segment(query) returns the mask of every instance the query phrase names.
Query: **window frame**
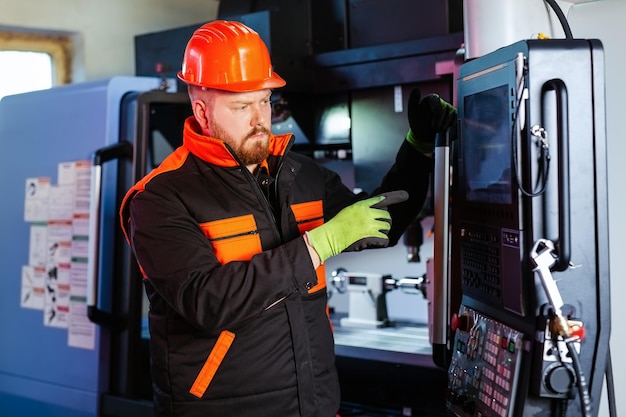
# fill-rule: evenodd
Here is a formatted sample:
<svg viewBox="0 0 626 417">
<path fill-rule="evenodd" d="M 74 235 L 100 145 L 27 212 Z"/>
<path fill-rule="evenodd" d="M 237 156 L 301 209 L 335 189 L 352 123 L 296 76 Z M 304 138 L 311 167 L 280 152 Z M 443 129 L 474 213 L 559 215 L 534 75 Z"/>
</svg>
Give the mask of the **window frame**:
<svg viewBox="0 0 626 417">
<path fill-rule="evenodd" d="M 4 29 L 0 28 L 0 50 L 9 51 L 39 52 L 49 54 L 51 58 L 52 74 L 52 85 L 55 86 L 72 83 L 72 67 L 73 63 L 72 46 L 72 40 L 69 35 L 48 33 L 42 33 Z"/>
</svg>

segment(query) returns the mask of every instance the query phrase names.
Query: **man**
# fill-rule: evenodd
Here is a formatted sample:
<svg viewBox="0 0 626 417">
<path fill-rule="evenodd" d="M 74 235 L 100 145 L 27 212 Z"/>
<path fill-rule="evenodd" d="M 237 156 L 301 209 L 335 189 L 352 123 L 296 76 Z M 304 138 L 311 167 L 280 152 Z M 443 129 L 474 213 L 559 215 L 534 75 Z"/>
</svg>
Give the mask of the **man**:
<svg viewBox="0 0 626 417">
<path fill-rule="evenodd" d="M 149 322 L 152 373 L 156 416 L 298 416 L 335 417 L 341 399 L 335 367 L 332 327 L 328 316 L 324 261 L 340 252 L 394 244 L 424 203 L 432 161 L 422 152 L 432 152 L 435 132 L 430 121 L 437 117 L 437 129 L 445 129 L 455 117 L 455 109 L 434 95 L 420 101 L 417 94 L 410 100 L 412 127 L 394 165 L 373 197 L 354 193 L 341 183 L 339 176 L 306 157 L 290 151 L 293 139 L 291 134 L 275 136 L 271 132 L 271 89 L 285 86 L 285 81 L 273 71 L 267 49 L 258 34 L 239 22 L 213 21 L 197 29 L 188 42 L 179 78 L 188 84 L 193 113 L 185 122 L 183 145 L 129 191 L 120 210 L 122 226 L 142 271 L 150 305 Z"/>
</svg>

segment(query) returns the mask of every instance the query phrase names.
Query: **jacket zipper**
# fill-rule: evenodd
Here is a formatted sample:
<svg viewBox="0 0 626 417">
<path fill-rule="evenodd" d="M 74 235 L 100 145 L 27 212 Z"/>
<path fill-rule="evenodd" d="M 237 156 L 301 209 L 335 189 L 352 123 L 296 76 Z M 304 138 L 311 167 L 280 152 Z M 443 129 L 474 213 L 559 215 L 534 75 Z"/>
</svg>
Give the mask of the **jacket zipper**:
<svg viewBox="0 0 626 417">
<path fill-rule="evenodd" d="M 218 241 L 230 239 L 244 236 L 260 234 L 258 230 L 254 230 L 252 231 L 245 232 L 224 236 L 216 238 L 210 239 L 210 241 Z"/>
<path fill-rule="evenodd" d="M 273 187 L 274 191 L 273 196 L 276 201 L 278 203 L 278 195 L 279 197 L 278 188 L 280 174 L 284 165 L 284 158 L 290 150 L 293 145 L 295 141 L 295 136 L 292 135 L 289 140 L 283 152 L 278 161 Z M 277 204 L 278 209 L 282 211 L 282 206 L 279 204 Z M 282 234 L 281 236 L 281 242 L 282 240 Z"/>
<path fill-rule="evenodd" d="M 224 144 L 238 164 L 240 169 L 243 171 L 256 194 L 258 199 L 262 202 L 263 207 L 266 214 L 271 221 L 272 229 L 275 237 L 281 242 L 283 241 L 282 236 L 278 227 L 277 222 L 271 207 L 267 199 L 253 175 L 241 161 L 230 146 L 226 142 Z M 282 166 L 282 155 L 281 157 L 277 174 L 280 170 Z M 278 176 L 275 177 L 275 182 L 278 182 Z"/>
<path fill-rule="evenodd" d="M 305 219 L 297 221 L 298 226 L 299 225 L 307 223 L 316 221 L 324 218 L 323 214 L 322 216 L 314 217 L 316 218 Z"/>
</svg>

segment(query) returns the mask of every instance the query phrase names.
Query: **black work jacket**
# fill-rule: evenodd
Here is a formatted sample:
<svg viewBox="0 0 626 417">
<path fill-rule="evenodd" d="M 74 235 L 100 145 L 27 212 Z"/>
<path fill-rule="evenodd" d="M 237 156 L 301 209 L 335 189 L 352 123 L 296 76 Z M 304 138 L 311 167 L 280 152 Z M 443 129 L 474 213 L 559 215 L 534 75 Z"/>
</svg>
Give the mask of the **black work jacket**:
<svg viewBox="0 0 626 417">
<path fill-rule="evenodd" d="M 156 416 L 237 416 L 334 417 L 339 407 L 340 395 L 334 360 L 334 344 L 331 324 L 328 315 L 324 266 L 315 271 L 301 235 L 331 218 L 345 206 L 366 197 L 364 193 L 356 195 L 342 184 L 338 175 L 304 156 L 289 151 L 293 140 L 290 135 L 271 136 L 270 155 L 262 166 L 261 176 L 254 176 L 238 160 L 224 142 L 201 135 L 194 119 L 190 117 L 185 123 L 183 144 L 128 192 L 120 209 L 122 227 L 140 266 L 150 304 L 149 319 L 151 362 Z M 428 186 L 428 175 L 432 162 L 405 144 L 378 192 L 401 188 L 410 192 L 410 200 L 391 209 L 393 221 L 391 239 L 395 241 L 421 208 Z"/>
</svg>

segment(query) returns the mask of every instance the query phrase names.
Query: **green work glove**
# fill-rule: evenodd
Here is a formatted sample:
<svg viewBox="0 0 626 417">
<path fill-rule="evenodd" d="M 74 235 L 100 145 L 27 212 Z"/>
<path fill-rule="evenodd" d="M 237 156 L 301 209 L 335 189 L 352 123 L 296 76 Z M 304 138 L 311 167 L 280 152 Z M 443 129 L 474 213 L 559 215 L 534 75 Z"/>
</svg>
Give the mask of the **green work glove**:
<svg viewBox="0 0 626 417">
<path fill-rule="evenodd" d="M 406 135 L 406 140 L 417 150 L 425 154 L 432 154 L 434 151 L 436 134 L 440 132 L 444 132 L 450 127 L 454 128 L 456 123 L 457 116 L 457 112 L 455 108 L 436 94 L 430 94 L 421 99 L 421 94 L 419 88 L 414 88 L 410 94 L 407 108 L 408 120 L 410 128 Z"/>
<path fill-rule="evenodd" d="M 391 217 L 386 208 L 390 205 L 405 201 L 408 197 L 408 193 L 404 191 L 392 191 L 360 201 L 346 207 L 326 223 L 308 232 L 309 241 L 318 254 L 322 263 L 327 259 L 344 251 L 357 251 L 372 247 L 385 247 L 389 244 L 388 234 L 391 224 Z"/>
</svg>

